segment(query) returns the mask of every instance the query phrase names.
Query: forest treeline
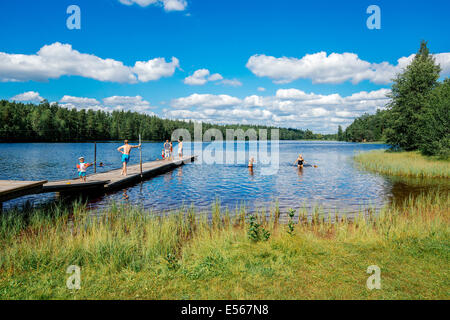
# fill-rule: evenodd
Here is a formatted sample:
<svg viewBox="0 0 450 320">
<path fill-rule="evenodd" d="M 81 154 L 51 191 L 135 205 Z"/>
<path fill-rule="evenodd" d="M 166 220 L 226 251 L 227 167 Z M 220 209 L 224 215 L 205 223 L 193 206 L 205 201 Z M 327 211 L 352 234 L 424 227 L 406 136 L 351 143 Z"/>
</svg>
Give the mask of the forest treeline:
<svg viewBox="0 0 450 320">
<path fill-rule="evenodd" d="M 450 158 L 450 79 L 446 78 L 442 83 L 438 81 L 441 70 L 430 53 L 426 42 L 422 41 L 420 48 L 410 65 L 394 79 L 390 96 L 391 101 L 383 111 L 379 110 L 374 116 L 366 114 L 358 118 L 344 131 L 340 128 L 337 135 L 339 140 L 359 142 L 366 141 L 386 141 L 393 149 L 409 151 L 418 150 L 425 155 L 435 155 L 445 158 Z"/>
<path fill-rule="evenodd" d="M 49 104 L 47 100 L 37 105 L 12 102 L 5 100 L 0 100 L 0 142 L 72 142 L 120 140 L 124 139 L 137 140 L 140 133 L 143 140 L 152 141 L 162 141 L 171 138 L 172 132 L 177 129 L 187 129 L 190 133 L 194 140 L 194 121 L 181 121 L 166 119 L 130 111 L 114 111 L 110 113 L 101 111 L 69 109 L 55 104 Z M 280 140 L 294 140 L 307 139 L 330 140 L 335 139 L 336 135 L 328 135 L 316 134 L 309 130 L 305 130 L 285 128 L 280 128 Z M 259 135 L 259 129 L 268 129 L 268 138 L 270 138 L 270 129 L 274 129 L 274 127 L 251 125 L 219 125 L 202 123 L 203 132 L 211 128 L 220 129 L 225 140 L 226 134 L 226 129 L 241 129 L 245 132 L 249 129 L 254 129 Z"/>
</svg>

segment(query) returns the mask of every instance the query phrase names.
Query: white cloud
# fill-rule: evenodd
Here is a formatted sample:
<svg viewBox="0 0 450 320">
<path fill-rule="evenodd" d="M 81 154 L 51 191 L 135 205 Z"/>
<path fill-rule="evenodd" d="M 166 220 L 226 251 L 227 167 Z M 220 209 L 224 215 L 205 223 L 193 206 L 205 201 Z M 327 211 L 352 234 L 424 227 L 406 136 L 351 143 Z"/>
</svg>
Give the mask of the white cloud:
<svg viewBox="0 0 450 320">
<path fill-rule="evenodd" d="M 263 87 L 259 87 L 256 89 L 260 92 L 263 92 L 267 90 Z"/>
<path fill-rule="evenodd" d="M 164 58 L 156 58 L 152 60 L 146 61 L 137 61 L 133 70 L 138 76 L 139 81 L 144 82 L 153 81 L 158 80 L 163 77 L 169 77 L 173 75 L 175 71 L 179 66 L 179 60 L 173 56 L 171 62 L 166 62 Z"/>
<path fill-rule="evenodd" d="M 377 63 L 372 63 L 363 60 L 353 53 L 332 53 L 328 55 L 325 51 L 313 54 L 308 54 L 299 59 L 286 57 L 277 58 L 272 56 L 260 55 L 254 55 L 248 59 L 247 66 L 257 77 L 267 77 L 278 83 L 288 83 L 298 79 L 311 79 L 313 83 L 341 83 L 346 81 L 350 81 L 355 84 L 365 80 L 368 80 L 376 84 L 387 84 L 413 60 L 415 54 L 398 59 L 397 64 L 393 65 L 387 62 Z M 441 64 L 443 71 L 440 75 L 445 76 L 450 74 L 450 53 L 435 54 L 436 61 Z"/>
<path fill-rule="evenodd" d="M 442 53 L 440 54 L 436 54 L 435 57 L 436 62 L 439 63 L 442 69 L 441 75 L 445 76 L 449 76 L 450 74 L 450 53 Z"/>
<path fill-rule="evenodd" d="M 199 69 L 194 72 L 193 75 L 189 76 L 184 79 L 184 83 L 190 85 L 203 85 L 210 81 L 215 81 L 222 80 L 223 78 L 220 74 L 216 73 L 211 75 L 209 70 L 207 69 Z"/>
<path fill-rule="evenodd" d="M 65 95 L 66 96 L 63 96 L 59 102 L 63 104 L 69 103 L 72 104 L 89 106 L 90 105 L 99 105 L 100 103 L 97 99 L 80 97 L 77 97 Z"/>
<path fill-rule="evenodd" d="M 104 98 L 101 103 L 98 99 L 82 97 L 77 97 L 65 95 L 61 98 L 59 102 L 60 106 L 71 109 L 75 108 L 79 110 L 83 109 L 88 110 L 90 109 L 95 111 L 99 110 L 107 112 L 111 112 L 117 110 L 129 111 L 149 114 L 153 115 L 154 113 L 150 110 L 154 108 L 149 102 L 145 100 L 140 96 L 113 96 Z"/>
<path fill-rule="evenodd" d="M 354 118 L 365 113 L 373 113 L 378 109 L 382 109 L 390 101 L 385 95 L 391 91 L 384 89 L 368 92 L 363 91 L 344 97 L 338 94 L 323 95 L 312 93 L 306 93 L 297 89 L 279 89 L 275 96 L 265 96 L 251 95 L 242 99 L 226 95 L 196 94 L 172 100 L 170 109 L 164 109 L 165 117 L 172 118 L 218 123 L 254 123 L 268 125 L 313 129 L 318 132 L 331 133 L 336 132 L 338 124 L 345 126 L 350 124 Z"/>
<path fill-rule="evenodd" d="M 307 100 L 316 99 L 320 98 L 320 96 L 313 94 L 307 94 L 304 92 L 300 90 L 296 89 L 278 89 L 276 93 L 276 97 L 281 99 L 294 100 Z"/>
<path fill-rule="evenodd" d="M 222 84 L 231 86 L 235 87 L 240 86 L 242 86 L 242 84 L 239 80 L 235 79 L 225 79 L 221 81 Z"/>
<path fill-rule="evenodd" d="M 199 94 L 192 94 L 191 96 L 175 99 L 172 101 L 171 105 L 173 108 L 182 109 L 193 107 L 202 108 L 220 108 L 227 107 L 240 104 L 241 100 L 237 98 L 226 95 Z"/>
<path fill-rule="evenodd" d="M 171 62 L 166 62 L 164 58 L 157 58 L 147 61 L 137 61 L 134 67 L 125 66 L 122 62 L 111 59 L 103 59 L 91 54 L 85 54 L 73 49 L 70 44 L 62 44 L 58 42 L 44 46 L 35 55 L 11 54 L 0 52 L 0 82 L 41 81 L 46 81 L 50 79 L 55 79 L 65 76 L 79 76 L 100 81 L 104 81 L 124 83 L 136 83 L 138 80 L 144 82 L 155 80 L 173 75 L 177 67 L 179 67 L 179 62 L 177 58 L 173 57 Z"/>
<path fill-rule="evenodd" d="M 103 111 L 107 112 L 110 111 L 97 100 L 98 99 L 83 97 L 78 97 L 66 95 L 64 95 L 58 102 L 60 106 L 65 108 L 81 110 L 82 109 L 86 110 Z"/>
<path fill-rule="evenodd" d="M 38 92 L 30 91 L 29 91 L 21 94 L 19 94 L 11 98 L 10 100 L 14 101 L 25 102 L 40 102 L 45 99 L 41 97 Z"/>
<path fill-rule="evenodd" d="M 232 86 L 240 86 L 243 84 L 239 80 L 235 79 L 224 79 L 222 75 L 218 73 L 211 74 L 208 69 L 200 69 L 195 71 L 192 75 L 185 78 L 183 83 L 190 85 L 203 85 L 209 82 L 216 82 L 216 84 L 220 84 Z"/>
<path fill-rule="evenodd" d="M 140 96 L 113 96 L 103 99 L 103 101 L 105 106 L 114 108 L 115 110 L 134 111 L 134 112 L 149 113 L 151 109 L 155 109 L 149 102 L 145 100 Z"/>
<path fill-rule="evenodd" d="M 187 1 L 185 0 L 118 0 L 123 4 L 128 5 L 137 4 L 143 7 L 145 7 L 151 5 L 160 5 L 164 7 L 165 11 L 183 11 L 186 9 L 187 5 Z"/>
</svg>

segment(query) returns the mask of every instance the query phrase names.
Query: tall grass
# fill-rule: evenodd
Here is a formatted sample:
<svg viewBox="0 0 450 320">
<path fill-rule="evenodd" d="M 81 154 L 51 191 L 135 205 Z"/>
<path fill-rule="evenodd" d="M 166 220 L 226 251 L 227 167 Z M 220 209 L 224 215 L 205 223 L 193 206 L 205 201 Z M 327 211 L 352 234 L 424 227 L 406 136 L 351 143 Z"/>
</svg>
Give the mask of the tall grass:
<svg viewBox="0 0 450 320">
<path fill-rule="evenodd" d="M 200 213 L 189 207 L 163 215 L 156 215 L 136 207 L 114 205 L 95 215 L 78 203 L 72 210 L 63 206 L 25 212 L 7 212 L 0 217 L 0 299 L 102 298 L 125 299 L 226 299 L 374 298 L 448 298 L 449 278 L 449 196 L 424 195 L 403 203 L 386 207 L 378 213 L 363 211 L 350 222 L 344 215 L 327 216 L 318 212 L 311 216 L 301 209 L 291 218 L 295 225 L 295 232 L 287 232 L 286 225 L 279 223 L 279 213 L 276 208 L 254 215 L 256 222 L 270 234 L 266 241 L 252 241 L 248 235 L 250 222 L 244 208 L 238 208 L 233 212 L 225 211 L 217 204 L 213 206 L 212 212 Z M 369 291 L 365 286 L 367 266 L 377 264 L 382 268 L 383 290 Z M 64 284 L 68 275 L 64 272 L 69 265 L 79 265 L 82 271 L 82 290 L 68 290 Z"/>
<path fill-rule="evenodd" d="M 417 152 L 388 152 L 381 150 L 377 150 L 369 152 L 356 154 L 355 158 L 356 162 L 366 169 L 384 174 L 402 176 L 424 178 L 450 178 L 450 161 L 439 160 L 426 157 Z"/>
</svg>

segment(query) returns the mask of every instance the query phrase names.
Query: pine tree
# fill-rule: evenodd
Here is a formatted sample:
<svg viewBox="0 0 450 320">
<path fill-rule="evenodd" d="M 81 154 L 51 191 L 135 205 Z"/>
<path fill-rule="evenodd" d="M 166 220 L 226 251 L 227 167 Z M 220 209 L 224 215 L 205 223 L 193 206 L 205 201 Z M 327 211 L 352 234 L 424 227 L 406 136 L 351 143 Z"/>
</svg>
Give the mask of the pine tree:
<svg viewBox="0 0 450 320">
<path fill-rule="evenodd" d="M 423 117 L 423 121 L 424 125 L 421 129 L 421 134 L 422 138 L 419 148 L 422 153 L 426 155 L 437 155 L 443 158 L 450 158 L 450 80 L 448 77 L 444 82 L 434 89 L 431 95 Z"/>
<path fill-rule="evenodd" d="M 427 42 L 422 41 L 418 52 L 410 65 L 400 74 L 394 80 L 390 97 L 392 101 L 388 107 L 390 111 L 388 119 L 388 127 L 385 132 L 387 142 L 395 148 L 399 148 L 405 150 L 417 150 L 421 143 L 421 135 L 425 110 L 429 98 L 432 90 L 437 86 L 440 72 L 440 67 L 435 62 L 427 47 Z"/>
<path fill-rule="evenodd" d="M 338 126 L 338 130 L 337 137 L 338 141 L 343 141 L 344 139 L 343 135 L 343 131 L 341 125 Z"/>
</svg>

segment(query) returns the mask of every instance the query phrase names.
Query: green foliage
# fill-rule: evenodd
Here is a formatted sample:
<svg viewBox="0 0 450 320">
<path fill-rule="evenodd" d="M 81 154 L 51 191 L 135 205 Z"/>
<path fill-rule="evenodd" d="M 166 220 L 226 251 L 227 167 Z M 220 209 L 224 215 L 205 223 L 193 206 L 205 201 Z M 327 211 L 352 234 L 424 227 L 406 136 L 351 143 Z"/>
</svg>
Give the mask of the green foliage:
<svg viewBox="0 0 450 320">
<path fill-rule="evenodd" d="M 179 264 L 178 264 L 176 256 L 172 253 L 169 253 L 164 257 L 167 263 L 167 266 L 169 270 L 176 270 L 179 268 Z"/>
<path fill-rule="evenodd" d="M 420 131 L 421 139 L 419 149 L 424 155 L 436 155 L 442 158 L 450 158 L 450 79 L 446 78 L 444 82 L 436 87 L 431 94 L 422 116 L 422 126 Z"/>
<path fill-rule="evenodd" d="M 287 231 L 291 236 L 294 235 L 295 228 L 293 220 L 295 214 L 295 210 L 291 209 L 289 209 L 288 212 L 289 220 L 287 226 Z"/>
<path fill-rule="evenodd" d="M 438 86 L 438 81 L 440 70 L 440 66 L 436 65 L 433 57 L 429 52 L 426 42 L 422 41 L 420 48 L 411 64 L 407 66 L 404 72 L 398 75 L 394 81 L 391 92 L 390 97 L 392 101 L 389 106 L 389 117 L 387 118 L 389 130 L 386 131 L 386 141 L 391 145 L 407 151 L 418 150 L 422 139 L 421 135 L 424 124 L 424 117 L 430 97 L 434 88 Z"/>
<path fill-rule="evenodd" d="M 344 133 L 341 125 L 338 126 L 337 140 L 340 141 L 344 141 Z"/>
<path fill-rule="evenodd" d="M 247 235 L 250 240 L 254 242 L 265 241 L 267 241 L 270 237 L 270 232 L 263 228 L 257 221 L 257 217 L 254 215 L 250 215 L 249 217 Z"/>
<path fill-rule="evenodd" d="M 37 105 L 12 102 L 0 100 L 0 142 L 21 142 L 25 141 L 48 142 L 67 142 L 88 141 L 119 140 L 124 139 L 137 140 L 140 133 L 145 141 L 160 141 L 171 138 L 172 132 L 176 129 L 186 129 L 194 139 L 194 122 L 163 119 L 154 116 L 127 111 L 114 111 L 110 113 L 102 111 L 68 109 L 45 101 Z M 305 131 L 291 128 L 278 128 L 280 132 L 280 140 L 316 139 L 329 140 L 335 139 L 335 135 L 325 135 L 315 134 L 309 130 Z M 277 128 L 264 126 L 232 124 L 226 125 L 216 125 L 203 123 L 203 132 L 212 128 L 220 130 L 225 140 L 227 129 L 240 129 L 244 132 L 250 129 L 255 130 L 258 137 L 260 129 L 268 129 L 268 139 L 270 139 L 271 129 Z"/>
<path fill-rule="evenodd" d="M 421 155 L 418 151 L 408 152 L 393 152 L 381 150 L 374 150 L 369 152 L 358 153 L 354 158 L 363 168 L 376 172 L 392 176 L 401 176 L 417 178 L 442 178 L 446 179 L 450 178 L 450 162 Z"/>
<path fill-rule="evenodd" d="M 317 219 L 315 224 L 304 220 L 295 226 L 297 232 L 293 236 L 286 235 L 284 227 L 271 229 L 273 233 L 269 242 L 249 243 L 247 229 L 240 226 L 240 216 L 233 217 L 229 224 L 220 229 L 214 227 L 209 220 L 210 214 L 185 208 L 165 214 L 154 214 L 139 207 L 112 205 L 97 211 L 91 211 L 83 206 L 67 207 L 63 204 L 46 208 L 32 207 L 25 210 L 4 211 L 0 218 L 0 300 L 20 299 L 150 299 L 291 299 L 448 299 L 449 260 L 450 256 L 449 244 L 450 234 L 448 212 L 450 197 L 444 192 L 437 194 L 433 192 L 416 198 L 411 197 L 403 203 L 392 202 L 370 217 L 362 206 L 355 220 L 337 219 L 332 223 Z M 368 278 L 367 267 L 376 263 L 382 270 L 382 290 L 368 290 L 365 284 Z M 81 266 L 81 290 L 68 290 L 65 283 L 70 275 L 65 272 L 70 265 Z M 262 214 L 254 213 L 263 227 L 272 228 L 272 221 L 264 221 Z M 192 231 L 186 234 L 187 228 L 191 223 L 190 213 L 196 217 Z M 343 217 L 351 213 L 344 211 L 335 215 Z M 318 209 L 321 216 L 326 213 Z"/>
<path fill-rule="evenodd" d="M 382 111 L 378 110 L 375 115 L 364 115 L 356 119 L 344 132 L 344 140 L 357 142 L 366 141 L 379 141 L 383 140 L 390 144 L 394 150 L 402 150 L 409 151 L 420 150 L 423 155 L 435 155 L 445 159 L 450 158 L 450 79 L 445 79 L 442 84 L 438 82 L 440 70 L 440 66 L 436 64 L 433 57 L 429 52 L 426 42 L 422 41 L 419 51 L 411 63 L 404 71 L 395 78 L 390 95 L 391 101 L 386 110 Z"/>
<path fill-rule="evenodd" d="M 386 127 L 385 123 L 387 115 L 387 111 L 377 110 L 376 115 L 371 115 L 365 114 L 360 117 L 355 119 L 353 123 L 346 129 L 343 135 L 344 140 L 355 142 L 368 142 L 379 141 L 383 140 L 383 133 Z"/>
</svg>

